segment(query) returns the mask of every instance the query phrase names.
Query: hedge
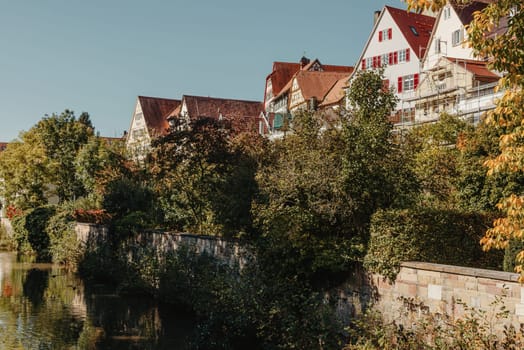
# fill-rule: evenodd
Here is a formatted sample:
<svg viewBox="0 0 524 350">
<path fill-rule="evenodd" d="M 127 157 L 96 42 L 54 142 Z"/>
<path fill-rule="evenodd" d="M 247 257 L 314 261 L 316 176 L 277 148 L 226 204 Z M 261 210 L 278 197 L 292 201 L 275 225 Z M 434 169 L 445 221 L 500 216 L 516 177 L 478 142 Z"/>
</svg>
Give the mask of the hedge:
<svg viewBox="0 0 524 350">
<path fill-rule="evenodd" d="M 501 270 L 504 252 L 500 251 L 483 252 L 479 243 L 480 239 L 492 222 L 493 217 L 480 213 L 467 213 L 459 211 L 427 208 L 418 208 L 416 209 L 392 210 L 381 210 L 374 214 L 371 221 L 369 248 L 364 260 L 365 267 L 372 272 L 379 273 L 391 280 L 394 280 L 403 261 L 417 261 Z"/>
</svg>

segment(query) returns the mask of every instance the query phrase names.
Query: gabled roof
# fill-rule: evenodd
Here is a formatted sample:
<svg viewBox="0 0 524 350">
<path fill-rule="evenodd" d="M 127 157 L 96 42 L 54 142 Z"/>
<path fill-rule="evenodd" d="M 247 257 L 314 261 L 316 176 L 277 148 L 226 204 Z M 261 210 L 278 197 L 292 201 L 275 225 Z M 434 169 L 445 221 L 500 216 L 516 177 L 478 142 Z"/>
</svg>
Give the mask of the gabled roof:
<svg viewBox="0 0 524 350">
<path fill-rule="evenodd" d="M 420 58 L 424 55 L 428 44 L 435 21 L 434 17 L 424 15 L 388 6 L 384 7 L 390 14 L 405 38 L 408 42 L 413 53 Z"/>
<path fill-rule="evenodd" d="M 491 71 L 487 67 L 487 62 L 474 60 L 464 59 L 459 58 L 445 57 L 448 61 L 456 64 L 475 75 L 475 79 L 480 81 L 487 82 L 494 82 L 499 80 L 501 78 L 497 74 Z"/>
<path fill-rule="evenodd" d="M 258 121 L 263 110 L 263 102 L 257 101 L 240 100 L 208 97 L 184 95 L 182 101 L 185 105 L 190 119 L 206 118 L 221 119 L 225 120 L 231 123 L 233 130 L 238 131 L 256 131 Z M 181 115 L 179 110 L 176 116 Z"/>
<path fill-rule="evenodd" d="M 295 78 L 302 93 L 303 98 L 307 100 L 313 97 L 322 102 L 327 94 L 338 81 L 342 79 L 347 81 L 353 69 L 349 72 L 337 72 L 315 71 L 298 71 L 295 75 L 281 91 L 277 98 L 289 93 L 292 87 Z"/>
<path fill-rule="evenodd" d="M 259 101 L 253 101 L 229 99 L 208 97 L 183 95 L 183 101 L 187 107 L 189 118 L 209 117 L 218 119 L 221 116 L 227 119 L 232 119 L 240 117 L 258 117 L 263 110 L 263 104 Z"/>
<path fill-rule="evenodd" d="M 141 106 L 144 119 L 149 130 L 159 134 L 164 134 L 169 127 L 166 116 L 174 109 L 181 104 L 180 100 L 160 98 L 154 97 L 138 96 L 138 100 Z"/>
<path fill-rule="evenodd" d="M 279 94 L 282 89 L 287 83 L 301 67 L 301 63 L 279 62 L 274 62 L 272 72 L 267 76 L 266 81 L 271 79 L 272 85 L 273 95 L 275 96 Z"/>
<path fill-rule="evenodd" d="M 347 76 L 345 77 L 340 79 L 333 85 L 324 98 L 321 104 L 319 105 L 322 107 L 333 105 L 338 103 L 345 98 L 345 89 L 347 86 Z"/>
<path fill-rule="evenodd" d="M 314 59 L 303 65 L 300 63 L 278 62 L 273 62 L 273 71 L 267 76 L 266 80 L 271 79 L 273 94 L 275 96 L 279 95 L 292 79 L 296 73 L 302 70 L 307 71 L 316 63 L 317 63 L 321 66 L 323 71 L 328 72 L 343 72 L 350 73 L 354 70 L 352 66 L 328 65 L 322 64 L 318 59 Z"/>
<path fill-rule="evenodd" d="M 468 25 L 473 19 L 473 13 L 476 11 L 480 11 L 484 9 L 488 4 L 494 2 L 494 0 L 474 0 L 469 3 L 465 4 L 460 3 L 455 0 L 449 0 L 449 4 L 453 7 L 463 25 Z"/>
<path fill-rule="evenodd" d="M 296 76 L 297 82 L 302 92 L 303 98 L 307 100 L 314 97 L 319 101 L 323 101 L 325 97 L 332 87 L 341 79 L 348 79 L 350 74 L 351 73 L 324 72 L 301 71 Z"/>
</svg>

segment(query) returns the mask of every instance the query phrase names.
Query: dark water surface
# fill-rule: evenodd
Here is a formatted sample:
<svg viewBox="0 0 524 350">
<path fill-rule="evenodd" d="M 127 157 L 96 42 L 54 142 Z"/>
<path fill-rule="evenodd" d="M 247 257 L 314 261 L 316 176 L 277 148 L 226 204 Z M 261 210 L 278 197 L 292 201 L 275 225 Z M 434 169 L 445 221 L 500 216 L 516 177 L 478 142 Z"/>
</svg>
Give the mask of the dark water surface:
<svg viewBox="0 0 524 350">
<path fill-rule="evenodd" d="M 188 349 L 194 323 L 191 318 L 165 306 L 160 306 L 147 297 L 120 297 L 103 286 L 94 286 L 86 287 L 78 277 L 58 266 L 50 264 L 38 264 L 17 260 L 16 253 L 0 252 L 0 350 L 23 349 L 37 350 L 56 349 Z"/>
</svg>

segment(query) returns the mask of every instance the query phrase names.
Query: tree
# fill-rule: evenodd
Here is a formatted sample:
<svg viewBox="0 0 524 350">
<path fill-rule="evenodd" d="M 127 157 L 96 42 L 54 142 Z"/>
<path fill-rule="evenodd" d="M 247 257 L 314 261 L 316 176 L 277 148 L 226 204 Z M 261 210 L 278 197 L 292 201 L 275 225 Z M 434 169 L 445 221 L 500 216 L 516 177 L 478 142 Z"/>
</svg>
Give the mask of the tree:
<svg viewBox="0 0 524 350">
<path fill-rule="evenodd" d="M 429 205 L 434 208 L 450 209 L 459 207 L 459 187 L 458 182 L 460 171 L 460 151 L 456 144 L 461 141 L 465 132 L 471 132 L 473 126 L 457 117 L 446 114 L 442 114 L 436 123 L 420 125 L 409 130 L 405 140 L 405 147 L 410 151 L 414 171 L 421 186 L 421 204 L 424 208 Z"/>
<path fill-rule="evenodd" d="M 468 35 L 467 42 L 473 49 L 477 57 L 489 57 L 489 67 L 505 74 L 499 83 L 498 89 L 504 89 L 504 95 L 497 103 L 496 108 L 487 114 L 486 123 L 501 133 L 499 146 L 501 150 L 496 156 L 485 163 L 488 168 L 488 175 L 513 173 L 522 174 L 524 167 L 524 81 L 524 33 L 524 3 L 520 0 L 499 0 L 489 4 L 481 11 L 475 12 L 473 22 L 467 27 Z M 485 249 L 498 248 L 505 248 L 511 238 L 524 239 L 524 196 L 521 190 L 499 199 L 498 208 L 505 216 L 496 220 L 492 229 L 488 230 L 485 236 L 481 241 Z M 426 8 L 439 9 L 447 2 L 444 0 L 407 0 L 408 8 L 420 10 Z M 521 273 L 521 279 L 524 279 L 524 250 L 517 255 L 517 271 Z M 462 0 L 466 5 L 470 0 Z"/>
<path fill-rule="evenodd" d="M 201 234 L 214 234 L 237 235 L 240 231 L 246 232 L 251 225 L 250 214 L 251 200 L 256 188 L 254 174 L 257 162 L 252 160 L 245 143 L 239 139 L 234 143 L 232 130 L 223 122 L 210 118 L 192 120 L 188 128 L 174 131 L 170 134 L 153 142 L 151 155 L 148 161 L 155 187 L 169 227 Z M 252 141 L 257 139 L 255 135 Z"/>
<path fill-rule="evenodd" d="M 32 132 L 26 132 L 21 134 L 21 141 L 17 141 L 9 144 L 5 151 L 1 152 L 0 159 L 0 190 L 7 203 L 24 210 L 45 204 L 49 195 L 49 190 L 47 185 L 48 173 L 47 169 L 45 165 L 46 159 L 44 147 L 39 137 Z"/>
<path fill-rule="evenodd" d="M 86 194 L 85 189 L 76 175 L 75 166 L 75 158 L 81 147 L 87 143 L 89 138 L 93 136 L 93 130 L 88 113 L 83 113 L 80 120 L 77 120 L 73 111 L 66 110 L 59 115 L 54 114 L 49 117 L 45 117 L 33 127 L 34 132 L 40 137 L 46 154 L 49 179 L 49 183 L 55 186 L 56 193 L 60 202 L 68 200 L 73 200 Z"/>
<path fill-rule="evenodd" d="M 270 160 L 256 175 L 261 191 L 253 210 L 257 226 L 265 237 L 280 255 L 288 266 L 288 273 L 294 273 L 313 280 L 319 277 L 326 277 L 329 273 L 345 271 L 350 263 L 361 260 L 367 244 L 370 216 L 379 208 L 407 205 L 413 188 L 409 170 L 403 167 L 403 155 L 400 148 L 392 142 L 392 126 L 388 119 L 397 102 L 392 91 L 383 88 L 382 76 L 376 72 L 359 72 L 352 82 L 348 96 L 352 107 L 341 116 L 341 126 L 326 128 L 320 116 L 309 112 L 297 113 L 292 120 L 292 132 L 272 145 Z"/>
</svg>

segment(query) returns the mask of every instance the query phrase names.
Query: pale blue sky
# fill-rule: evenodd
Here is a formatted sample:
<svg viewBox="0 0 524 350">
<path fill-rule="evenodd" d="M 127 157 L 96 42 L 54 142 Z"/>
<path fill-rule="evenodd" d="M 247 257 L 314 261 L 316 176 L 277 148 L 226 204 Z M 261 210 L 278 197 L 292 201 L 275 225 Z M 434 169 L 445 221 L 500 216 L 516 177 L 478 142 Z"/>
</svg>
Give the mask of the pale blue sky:
<svg viewBox="0 0 524 350">
<path fill-rule="evenodd" d="M 0 0 L 0 141 L 10 141 L 39 121 L 46 114 L 59 113 L 67 108 L 74 110 L 77 116 L 84 111 L 89 112 L 95 128 L 103 136 L 121 136 L 129 127 L 136 97 L 140 95 L 179 99 L 184 94 L 254 100 L 262 100 L 265 78 L 271 71 L 273 61 L 298 61 L 303 54 L 327 64 L 354 65 L 372 28 L 373 12 L 387 5 L 402 8 L 406 7 L 401 0 L 267 0 L 263 1 L 229 0 L 216 1 L 204 0 L 183 1 L 173 0 Z"/>
</svg>

